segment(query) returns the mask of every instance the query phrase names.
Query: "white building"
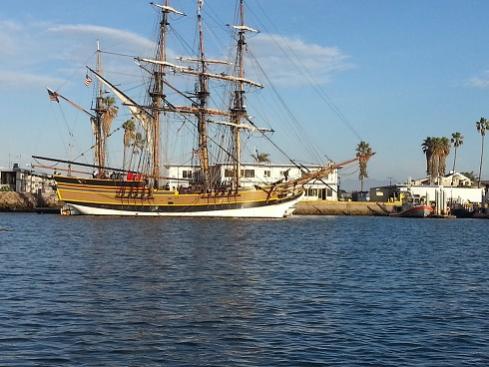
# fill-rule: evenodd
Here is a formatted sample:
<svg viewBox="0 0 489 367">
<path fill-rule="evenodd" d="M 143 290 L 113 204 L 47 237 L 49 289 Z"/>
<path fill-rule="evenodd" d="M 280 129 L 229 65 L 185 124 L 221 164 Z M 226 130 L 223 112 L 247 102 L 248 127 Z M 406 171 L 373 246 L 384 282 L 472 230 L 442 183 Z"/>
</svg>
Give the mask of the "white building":
<svg viewBox="0 0 489 367">
<path fill-rule="evenodd" d="M 13 168 L 9 170 L 0 170 L 0 189 L 18 192 L 19 193 L 44 194 L 54 194 L 53 186 L 54 182 L 51 178 L 46 175 L 34 173 L 33 171 L 20 168 L 15 163 Z"/>
<path fill-rule="evenodd" d="M 260 163 L 241 164 L 241 177 L 240 181 L 242 187 L 253 187 L 256 185 L 263 185 L 270 184 L 285 179 L 301 178 L 302 170 L 292 165 L 284 164 Z M 336 169 L 331 174 L 320 180 L 313 181 L 305 185 L 305 195 L 304 200 L 337 200 L 338 184 L 338 175 Z M 188 186 L 188 180 L 192 178 L 199 173 L 200 168 L 195 166 L 187 165 L 172 165 L 164 167 L 164 176 L 169 178 L 166 185 L 173 189 Z M 233 166 L 229 164 L 218 164 L 210 168 L 217 181 L 224 185 L 231 182 L 233 175 Z M 313 166 L 309 165 L 304 167 L 305 170 L 317 170 L 321 166 Z"/>
<path fill-rule="evenodd" d="M 421 197 L 426 197 L 428 201 L 435 201 L 435 196 L 437 191 L 444 191 L 444 196 L 448 202 L 452 202 L 460 204 L 476 203 L 480 203 L 483 201 L 484 193 L 484 188 L 470 187 L 462 187 L 434 185 L 428 186 L 412 186 L 408 187 L 408 189 L 412 195 L 418 195 Z"/>
<path fill-rule="evenodd" d="M 443 186 L 466 187 L 472 187 L 472 182 L 469 178 L 462 174 L 458 172 L 453 172 L 455 173 L 450 172 L 444 176 L 434 178 L 432 183 Z M 409 180 L 408 184 L 416 186 L 425 185 L 430 185 L 430 177 L 425 177 L 420 179 Z"/>
<path fill-rule="evenodd" d="M 485 189 L 472 186 L 472 181 L 467 177 L 457 172 L 451 173 L 435 179 L 437 184 L 430 184 L 430 181 L 428 177 L 420 179 L 408 180 L 407 187 L 412 195 L 418 195 L 421 197 L 427 197 L 428 201 L 434 201 L 435 199 L 436 192 L 442 191 L 444 192 L 444 196 L 448 202 L 452 202 L 460 204 L 475 203 L 479 203 L 483 202 Z"/>
<path fill-rule="evenodd" d="M 443 192 L 442 196 L 447 203 L 455 203 L 463 205 L 473 203 L 481 203 L 484 199 L 485 188 L 472 187 L 472 182 L 468 177 L 456 172 L 436 179 L 441 184 L 430 184 L 429 178 L 413 179 L 409 178 L 405 184 L 379 187 L 374 187 L 370 189 L 370 196 L 372 201 L 378 201 L 399 200 L 402 194 L 409 194 L 415 196 L 423 197 L 429 202 L 434 202 L 437 195 Z"/>
</svg>

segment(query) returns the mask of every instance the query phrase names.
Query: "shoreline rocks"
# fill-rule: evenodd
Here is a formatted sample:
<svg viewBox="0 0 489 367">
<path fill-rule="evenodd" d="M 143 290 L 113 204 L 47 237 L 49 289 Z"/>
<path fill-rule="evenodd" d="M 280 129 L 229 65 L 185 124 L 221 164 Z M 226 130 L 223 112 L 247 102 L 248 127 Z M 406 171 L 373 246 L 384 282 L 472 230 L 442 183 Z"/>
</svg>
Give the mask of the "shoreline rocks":
<svg viewBox="0 0 489 367">
<path fill-rule="evenodd" d="M 42 195 L 40 196 L 28 193 L 20 193 L 10 191 L 6 192 L 0 192 L 0 212 L 30 212 L 35 211 L 36 207 L 55 208 L 59 207 L 57 199 L 54 195 L 48 195 L 50 196 Z"/>
</svg>

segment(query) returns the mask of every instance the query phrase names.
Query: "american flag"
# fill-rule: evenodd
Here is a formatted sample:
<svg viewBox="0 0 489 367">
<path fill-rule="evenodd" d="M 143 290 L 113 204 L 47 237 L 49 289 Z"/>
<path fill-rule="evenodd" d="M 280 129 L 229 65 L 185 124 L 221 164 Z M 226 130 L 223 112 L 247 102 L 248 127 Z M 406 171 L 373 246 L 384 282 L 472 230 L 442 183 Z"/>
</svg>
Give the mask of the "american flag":
<svg viewBox="0 0 489 367">
<path fill-rule="evenodd" d="M 47 89 L 50 101 L 56 102 L 59 103 L 59 101 L 58 94 L 56 92 L 49 89 Z"/>
<path fill-rule="evenodd" d="M 87 87 L 90 86 L 90 85 L 92 82 L 93 81 L 91 77 L 87 74 L 86 74 L 85 78 L 84 83 Z"/>
</svg>

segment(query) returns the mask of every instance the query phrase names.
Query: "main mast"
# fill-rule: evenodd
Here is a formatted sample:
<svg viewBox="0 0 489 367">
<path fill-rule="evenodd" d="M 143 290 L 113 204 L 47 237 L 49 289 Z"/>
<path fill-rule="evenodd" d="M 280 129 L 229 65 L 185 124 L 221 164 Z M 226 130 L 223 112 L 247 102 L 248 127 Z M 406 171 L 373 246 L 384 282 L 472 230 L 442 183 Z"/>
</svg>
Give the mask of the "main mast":
<svg viewBox="0 0 489 367">
<path fill-rule="evenodd" d="M 208 88 L 208 77 L 206 76 L 207 68 L 204 49 L 204 39 L 202 17 L 203 0 L 197 0 L 197 15 L 199 39 L 199 64 L 200 62 L 199 84 L 197 94 L 199 102 L 199 111 L 197 115 L 198 121 L 198 133 L 199 137 L 198 146 L 198 150 L 200 165 L 202 176 L 202 182 L 206 192 L 209 188 L 210 184 L 209 173 L 209 163 L 208 144 L 207 133 L 206 110 L 209 93 Z"/>
<path fill-rule="evenodd" d="M 231 110 L 231 120 L 237 126 L 232 129 L 233 135 L 234 151 L 233 151 L 235 159 L 234 170 L 234 180 L 235 188 L 237 191 L 240 185 L 241 169 L 241 150 L 240 127 L 242 117 L 247 113 L 244 104 L 244 84 L 242 80 L 244 79 L 244 50 L 246 43 L 245 39 L 244 16 L 244 0 L 240 0 L 239 16 L 240 20 L 239 25 L 237 45 L 236 64 L 236 73 L 239 78 L 236 89 L 234 93 L 234 101 Z"/>
<path fill-rule="evenodd" d="M 165 0 L 165 5 L 151 4 L 162 9 L 162 20 L 160 24 L 160 37 L 156 59 L 134 58 L 139 62 L 153 64 L 153 84 L 150 93 L 152 100 L 149 135 L 148 139 L 152 139 L 150 146 L 152 150 L 153 164 L 153 176 L 157 185 L 156 179 L 159 175 L 159 135 L 160 111 L 184 114 L 193 114 L 197 119 L 198 145 L 197 153 L 200 170 L 200 183 L 205 191 L 210 191 L 212 182 L 211 183 L 207 128 L 207 116 L 223 116 L 228 117 L 233 121 L 229 122 L 209 121 L 214 123 L 232 126 L 234 133 L 234 143 L 235 147 L 232 156 L 238 163 L 236 171 L 238 176 L 240 169 L 239 157 L 240 145 L 239 130 L 243 128 L 252 130 L 257 128 L 242 123 L 242 119 L 247 116 L 244 104 L 244 86 L 249 85 L 262 88 L 261 84 L 244 78 L 244 60 L 243 56 L 246 43 L 244 36 L 245 32 L 257 32 L 251 28 L 244 25 L 244 4 L 241 0 L 241 19 L 240 24 L 233 27 L 239 31 L 238 50 L 237 75 L 216 74 L 208 71 L 208 64 L 227 64 L 219 60 L 209 60 L 205 58 L 203 23 L 202 16 L 203 0 L 197 0 L 198 57 L 187 61 L 196 61 L 199 66 L 195 69 L 167 62 L 165 52 L 169 13 L 185 15 L 168 5 L 169 1 Z M 164 79 L 166 68 L 168 68 L 174 73 L 197 76 L 197 86 L 191 106 L 179 106 L 167 103 L 161 103 L 166 100 L 163 91 L 163 84 L 190 100 L 192 99 L 168 84 Z M 237 85 L 231 108 L 225 111 L 208 107 L 209 91 L 209 83 L 210 79 L 229 81 Z M 139 106 L 129 107 L 138 119 L 146 120 L 145 115 L 146 111 Z M 117 96 L 127 103 L 129 99 L 120 91 L 105 80 Z M 239 175 L 236 180 L 235 187 L 239 187 Z M 263 132 L 266 129 L 257 129 Z"/>
<path fill-rule="evenodd" d="M 153 187 L 158 188 L 158 178 L 160 175 L 160 114 L 162 101 L 165 97 L 163 93 L 163 88 L 164 68 L 163 64 L 166 60 L 166 39 L 169 14 L 168 8 L 169 4 L 169 0 L 165 0 L 164 4 L 161 8 L 162 14 L 158 43 L 158 47 L 156 53 L 156 60 L 162 63 L 158 64 L 155 64 L 153 68 L 153 73 L 154 83 L 150 92 L 150 95 L 152 99 L 152 139 L 153 143 L 152 150 L 152 174 L 154 181 Z"/>
</svg>

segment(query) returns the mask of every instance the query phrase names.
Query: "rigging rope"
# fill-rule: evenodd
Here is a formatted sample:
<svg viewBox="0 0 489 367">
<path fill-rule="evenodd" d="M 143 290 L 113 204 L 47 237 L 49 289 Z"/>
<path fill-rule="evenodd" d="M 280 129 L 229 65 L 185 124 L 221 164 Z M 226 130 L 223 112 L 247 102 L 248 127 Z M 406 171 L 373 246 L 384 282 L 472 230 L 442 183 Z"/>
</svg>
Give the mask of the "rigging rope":
<svg viewBox="0 0 489 367">
<path fill-rule="evenodd" d="M 292 112 L 287 104 L 278 91 L 274 85 L 271 80 L 265 72 L 263 68 L 254 55 L 249 51 L 250 56 L 254 57 L 253 59 L 263 75 L 269 84 L 269 85 L 282 107 L 284 109 L 291 121 L 295 123 L 298 127 L 302 127 L 300 123 Z M 311 153 L 317 157 L 315 158 L 322 157 L 316 147 L 312 144 L 307 145 L 304 141 L 301 142 L 306 148 L 312 149 Z M 296 134 L 299 140 L 304 140 L 301 138 L 300 134 Z M 304 131 L 304 134 L 307 138 L 307 135 Z"/>
<path fill-rule="evenodd" d="M 304 65 L 300 66 L 298 62 L 299 57 L 289 45 L 288 50 L 296 59 L 291 58 L 290 56 L 282 46 L 273 36 L 272 39 L 275 44 L 292 63 L 296 68 L 308 81 L 318 96 L 325 102 L 341 121 L 360 141 L 364 140 L 358 132 L 336 104 L 332 100 L 325 90 L 317 85 L 314 81 L 310 73 Z M 278 29 L 270 18 L 266 13 L 258 1 L 256 4 L 264 16 L 274 29 L 276 33 L 279 33 Z M 254 16 L 259 19 L 252 9 L 249 9 Z M 263 23 L 258 20 L 265 30 L 267 28 Z"/>
</svg>

